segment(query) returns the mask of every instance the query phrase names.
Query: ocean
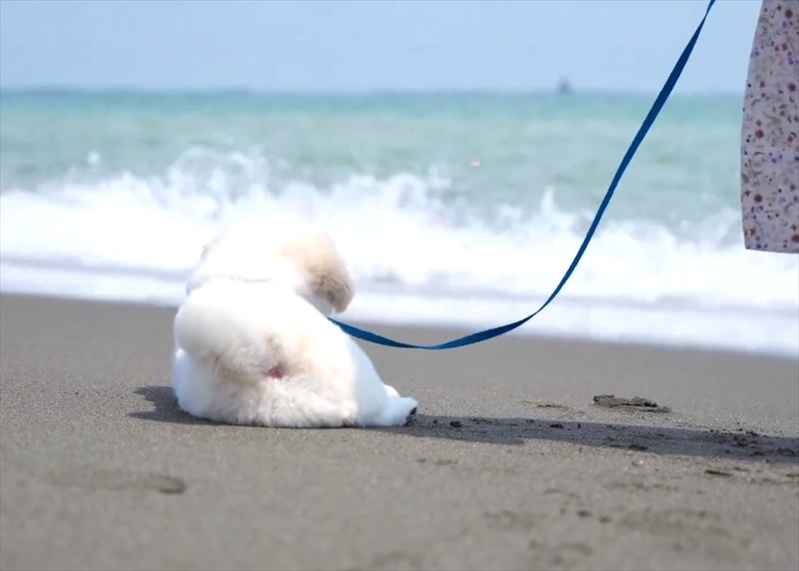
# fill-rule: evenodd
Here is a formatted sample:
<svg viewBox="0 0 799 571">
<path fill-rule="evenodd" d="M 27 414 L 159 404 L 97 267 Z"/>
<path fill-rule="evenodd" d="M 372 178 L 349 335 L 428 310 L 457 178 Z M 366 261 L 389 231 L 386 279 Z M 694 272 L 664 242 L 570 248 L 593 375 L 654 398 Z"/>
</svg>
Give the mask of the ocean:
<svg viewBox="0 0 799 571">
<path fill-rule="evenodd" d="M 359 286 L 353 304 L 340 319 L 380 323 L 448 325 L 474 330 L 516 320 L 538 309 L 568 268 L 622 157 L 654 99 L 654 95 L 607 95 L 379 94 L 358 96 L 264 95 L 244 93 L 78 93 L 54 92 L 0 92 L 0 289 L 4 291 L 173 304 L 182 299 L 185 276 L 208 238 L 229 221 L 257 212 L 268 216 L 301 215 L 330 229 Z M 751 351 L 799 358 L 799 256 L 745 251 L 741 234 L 739 198 L 739 155 L 742 96 L 672 96 L 629 168 L 583 260 L 556 301 L 515 333 Z"/>
</svg>

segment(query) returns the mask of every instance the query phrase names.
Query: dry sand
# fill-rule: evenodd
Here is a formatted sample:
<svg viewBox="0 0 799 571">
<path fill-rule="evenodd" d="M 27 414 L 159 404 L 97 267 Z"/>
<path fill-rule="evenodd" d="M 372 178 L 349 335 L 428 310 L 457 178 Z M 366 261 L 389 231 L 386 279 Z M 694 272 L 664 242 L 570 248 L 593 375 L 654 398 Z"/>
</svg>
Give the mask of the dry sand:
<svg viewBox="0 0 799 571">
<path fill-rule="evenodd" d="M 385 430 L 279 430 L 219 425 L 194 420 L 178 410 L 169 387 L 172 309 L 56 300 L 2 295 L 0 299 L 0 568 L 7 569 L 799 569 L 799 362 L 795 359 L 517 337 L 507 337 L 466 349 L 441 352 L 394 350 L 365 345 L 387 382 L 420 399 L 420 416 L 414 426 Z M 442 341 L 455 333 L 442 330 L 380 327 L 382 331 L 412 341 Z M 619 402 L 592 398 L 604 394 L 646 398 L 659 406 L 603 406 Z"/>
</svg>

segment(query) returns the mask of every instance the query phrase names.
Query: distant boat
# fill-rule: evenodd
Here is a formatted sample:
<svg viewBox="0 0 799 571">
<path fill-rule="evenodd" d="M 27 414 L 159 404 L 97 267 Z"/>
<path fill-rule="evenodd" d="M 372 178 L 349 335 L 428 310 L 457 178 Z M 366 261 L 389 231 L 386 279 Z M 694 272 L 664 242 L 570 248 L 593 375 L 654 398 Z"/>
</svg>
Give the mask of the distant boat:
<svg viewBox="0 0 799 571">
<path fill-rule="evenodd" d="M 566 78 L 562 78 L 557 87 L 557 95 L 567 95 L 573 92 L 572 84 Z"/>
</svg>

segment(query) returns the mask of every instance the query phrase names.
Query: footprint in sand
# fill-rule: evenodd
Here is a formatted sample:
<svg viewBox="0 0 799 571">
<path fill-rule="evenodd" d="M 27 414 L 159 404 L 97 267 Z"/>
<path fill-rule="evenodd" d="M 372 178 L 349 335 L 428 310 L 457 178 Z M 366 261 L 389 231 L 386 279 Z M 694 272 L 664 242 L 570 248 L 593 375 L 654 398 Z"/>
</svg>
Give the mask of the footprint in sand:
<svg viewBox="0 0 799 571">
<path fill-rule="evenodd" d="M 69 470 L 51 475 L 50 481 L 57 486 L 124 491 L 153 491 L 165 494 L 183 494 L 188 487 L 182 479 L 155 473 L 87 468 L 74 468 Z"/>
</svg>

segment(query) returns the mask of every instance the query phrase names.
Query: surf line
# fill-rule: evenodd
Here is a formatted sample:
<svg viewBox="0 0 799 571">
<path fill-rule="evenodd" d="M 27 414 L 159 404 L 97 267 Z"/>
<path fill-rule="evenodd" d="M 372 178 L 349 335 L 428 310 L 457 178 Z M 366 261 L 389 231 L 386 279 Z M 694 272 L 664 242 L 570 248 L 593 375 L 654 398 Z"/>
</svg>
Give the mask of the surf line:
<svg viewBox="0 0 799 571">
<path fill-rule="evenodd" d="M 625 154 L 613 178 L 581 245 L 569 267 L 556 287 L 540 308 L 533 313 L 515 322 L 477 332 L 442 343 L 429 345 L 420 345 L 402 342 L 329 318 L 334 323 L 351 336 L 373 343 L 391 347 L 413 349 L 436 350 L 453 349 L 479 343 L 507 333 L 526 323 L 546 308 L 558 295 L 573 273 L 587 248 L 615 192 L 617 186 L 632 159 L 666 102 L 677 82 L 692 52 L 705 23 L 707 17 L 716 0 L 710 0 L 703 17 L 672 70 Z"/>
</svg>

